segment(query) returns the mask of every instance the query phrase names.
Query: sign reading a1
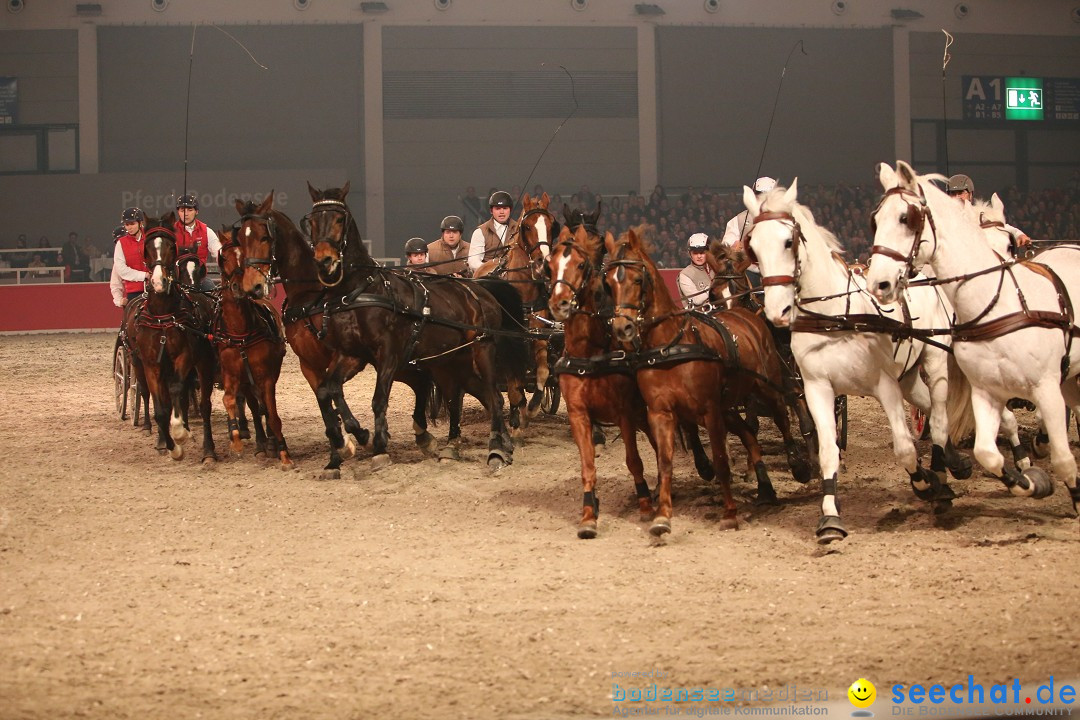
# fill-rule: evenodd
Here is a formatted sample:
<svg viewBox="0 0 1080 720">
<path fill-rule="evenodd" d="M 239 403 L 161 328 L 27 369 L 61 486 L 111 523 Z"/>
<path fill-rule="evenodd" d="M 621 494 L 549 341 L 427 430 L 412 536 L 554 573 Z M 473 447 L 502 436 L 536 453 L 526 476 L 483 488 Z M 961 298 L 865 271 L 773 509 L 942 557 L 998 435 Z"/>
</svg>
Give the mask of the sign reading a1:
<svg viewBox="0 0 1080 720">
<path fill-rule="evenodd" d="M 1042 78 L 1020 77 L 1006 77 L 1005 82 L 1005 92 L 1006 98 L 1005 119 L 1010 120 L 1034 120 L 1041 121 L 1044 117 L 1044 100 L 1042 82 Z"/>
</svg>

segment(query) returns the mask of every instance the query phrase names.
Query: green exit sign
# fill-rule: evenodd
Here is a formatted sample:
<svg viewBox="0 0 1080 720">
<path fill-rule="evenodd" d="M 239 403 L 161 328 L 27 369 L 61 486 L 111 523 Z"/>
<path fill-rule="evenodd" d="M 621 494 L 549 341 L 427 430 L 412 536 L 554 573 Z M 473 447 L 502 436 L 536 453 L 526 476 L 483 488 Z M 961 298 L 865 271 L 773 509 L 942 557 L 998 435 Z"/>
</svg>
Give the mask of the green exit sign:
<svg viewBox="0 0 1080 720">
<path fill-rule="evenodd" d="M 1006 97 L 1005 120 L 1034 120 L 1041 121 L 1044 117 L 1044 100 L 1042 82 L 1042 78 L 1020 77 L 1006 77 L 1005 82 Z"/>
</svg>

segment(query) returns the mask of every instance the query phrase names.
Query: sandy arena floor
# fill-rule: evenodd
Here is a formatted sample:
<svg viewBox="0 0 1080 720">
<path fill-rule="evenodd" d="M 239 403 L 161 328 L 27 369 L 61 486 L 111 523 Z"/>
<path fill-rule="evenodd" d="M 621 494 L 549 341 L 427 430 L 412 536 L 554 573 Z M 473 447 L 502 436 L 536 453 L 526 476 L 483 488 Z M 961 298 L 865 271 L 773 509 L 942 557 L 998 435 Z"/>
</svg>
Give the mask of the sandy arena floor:
<svg viewBox="0 0 1080 720">
<path fill-rule="evenodd" d="M 397 389 L 391 401 L 392 467 L 372 474 L 369 450 L 345 464 L 340 481 L 317 480 L 328 454 L 314 399 L 290 353 L 278 391 L 286 435 L 300 467 L 295 473 L 228 451 L 219 394 L 215 392 L 215 430 L 221 462 L 204 469 L 191 452 L 179 463 L 157 455 L 152 439 L 119 420 L 113 407 L 109 334 L 0 337 L 0 633 L 0 718 L 425 718 L 574 718 L 613 715 L 613 688 L 648 684 L 623 674 L 651 672 L 669 687 L 826 689 L 834 700 L 859 676 L 877 684 L 961 681 L 971 673 L 985 683 L 1076 675 L 1080 646 L 1076 622 L 1078 525 L 1061 485 L 1043 502 L 1015 498 L 982 474 L 952 484 L 961 495 L 950 515 L 936 521 L 894 464 L 882 413 L 874 401 L 852 399 L 851 446 L 839 491 L 850 538 L 823 550 L 813 540 L 820 488 L 791 481 L 773 434 L 766 433 L 769 466 L 783 505 L 761 511 L 750 504 L 751 484 L 738 482 L 742 529 L 721 532 L 716 488 L 697 479 L 689 456 L 678 457 L 673 533 L 658 545 L 639 521 L 617 439 L 600 456 L 600 538 L 583 542 L 574 535 L 581 495 L 577 456 L 563 415 L 538 419 L 511 466 L 493 475 L 483 466 L 486 425 L 475 403 L 467 413 L 465 460 L 447 465 L 423 457 L 411 442 L 408 389 Z M 354 408 L 369 426 L 370 371 L 346 387 Z"/>
</svg>

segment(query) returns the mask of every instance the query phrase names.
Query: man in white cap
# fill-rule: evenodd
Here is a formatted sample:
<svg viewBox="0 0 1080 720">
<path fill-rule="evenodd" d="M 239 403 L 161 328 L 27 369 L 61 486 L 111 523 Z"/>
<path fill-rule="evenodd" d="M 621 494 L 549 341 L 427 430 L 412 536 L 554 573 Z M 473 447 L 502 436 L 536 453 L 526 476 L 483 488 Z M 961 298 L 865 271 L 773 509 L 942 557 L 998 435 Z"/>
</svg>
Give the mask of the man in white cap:
<svg viewBox="0 0 1080 720">
<path fill-rule="evenodd" d="M 748 211 L 744 210 L 733 218 L 728 221 L 721 241 L 726 248 L 739 245 L 749 232 L 752 226 L 752 218 L 748 217 Z M 776 188 L 776 180 L 769 177 L 760 177 L 754 182 L 753 189 L 758 198 Z M 748 267 L 746 274 L 751 287 L 760 287 L 760 269 L 756 263 Z"/>
<path fill-rule="evenodd" d="M 694 233 L 688 240 L 687 245 L 691 263 L 681 271 L 678 277 L 678 284 L 681 300 L 685 309 L 697 309 L 709 302 L 709 292 L 713 282 L 714 274 L 706 261 L 709 241 L 706 233 Z"/>
<path fill-rule="evenodd" d="M 975 203 L 973 179 L 964 174 L 956 174 L 949 178 L 947 182 L 946 193 L 950 196 L 971 204 Z M 1004 228 L 1011 238 L 1013 247 L 1021 247 L 1030 245 L 1031 241 L 1030 237 L 1020 229 L 1005 222 Z"/>
</svg>

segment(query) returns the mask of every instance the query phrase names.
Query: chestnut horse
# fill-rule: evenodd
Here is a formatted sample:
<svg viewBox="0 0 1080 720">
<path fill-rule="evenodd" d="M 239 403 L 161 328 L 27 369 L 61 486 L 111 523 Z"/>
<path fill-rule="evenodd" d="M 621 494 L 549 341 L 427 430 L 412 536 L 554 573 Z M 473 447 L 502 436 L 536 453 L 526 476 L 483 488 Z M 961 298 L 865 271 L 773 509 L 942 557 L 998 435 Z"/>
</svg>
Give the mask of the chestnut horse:
<svg viewBox="0 0 1080 720">
<path fill-rule="evenodd" d="M 276 387 L 285 353 L 285 337 L 279 312 L 267 301 L 255 302 L 242 292 L 240 281 L 244 267 L 243 251 L 231 230 L 222 229 L 220 262 L 221 278 L 220 302 L 212 328 L 213 339 L 217 347 L 224 391 L 223 401 L 228 417 L 228 427 L 232 451 L 240 453 L 243 449 L 241 426 L 244 398 L 250 398 L 256 436 L 255 455 L 267 454 L 267 437 L 263 429 L 262 416 L 266 418 L 267 428 L 272 434 L 269 438 L 269 452 L 278 455 L 282 469 L 292 469 L 294 465 L 288 450 L 276 404 Z"/>
<path fill-rule="evenodd" d="M 547 302 L 549 290 L 543 266 L 554 241 L 560 234 L 560 225 L 549 209 L 550 199 L 546 192 L 536 199 L 527 194 L 523 198 L 518 234 L 508 239 L 500 255 L 484 263 L 474 274 L 475 278 L 496 277 L 510 282 L 520 295 L 525 308 L 529 312 L 528 327 L 534 330 L 548 328 L 549 324 L 538 318 L 548 314 Z M 529 403 L 528 412 L 533 415 L 539 409 L 543 391 L 549 377 L 549 342 L 540 334 L 532 343 L 532 355 L 535 368 L 537 393 Z M 511 404 L 512 414 L 515 407 Z"/>
<path fill-rule="evenodd" d="M 595 230 L 595 217 L 589 224 L 567 213 L 568 226 L 575 219 L 575 232 L 564 226 L 547 262 L 552 288 L 548 306 L 553 318 L 565 324 L 564 354 L 555 364 L 574 440 L 579 449 L 583 487 L 583 513 L 577 532 L 579 539 L 596 537 L 599 512 L 594 445 L 595 422 L 618 425 L 624 445 L 627 468 L 633 477 L 642 521 L 650 521 L 653 515 L 650 491 L 644 477 L 644 468 L 637 446 L 636 431 L 644 432 L 655 449 L 644 402 L 634 380 L 630 354 L 614 347 L 608 320 L 611 316 L 610 303 L 602 288 L 601 262 L 604 251 L 604 239 Z M 698 440 L 696 426 L 692 426 L 686 436 L 692 446 L 699 471 L 704 479 L 712 479 L 712 468 Z"/>
<path fill-rule="evenodd" d="M 638 234 L 649 226 L 629 230 L 617 242 L 609 236 L 605 241 L 609 257 L 605 280 L 615 303 L 612 331 L 624 348 L 636 352 L 636 381 L 647 404 L 649 423 L 656 439 L 659 482 L 659 508 L 649 532 L 657 536 L 670 532 L 672 511 L 671 496 L 672 465 L 675 431 L 680 421 L 704 426 L 709 434 L 714 466 L 726 506 L 722 526 L 737 529 L 736 505 L 730 489 L 730 469 L 725 440 L 728 424 L 741 437 L 758 477 L 759 501 L 775 500 L 756 438 L 733 408 L 746 403 L 752 394 L 775 409 L 771 417 L 783 434 L 793 474 L 809 476 L 809 467 L 796 451 L 782 395 L 782 377 L 776 349 L 768 329 L 759 317 L 738 307 L 714 317 L 681 309 L 672 298 Z"/>
<path fill-rule="evenodd" d="M 332 294 L 320 283 L 311 245 L 289 217 L 273 208 L 273 191 L 260 203 L 236 201 L 236 208 L 241 217 L 233 228 L 234 238 L 240 242 L 244 257 L 244 272 L 240 286 L 255 299 L 270 296 L 279 275 L 287 297 L 283 305 L 283 320 L 288 343 L 299 359 L 301 371 L 315 394 L 330 447 L 330 460 L 323 470 L 322 478 L 339 479 L 341 462 L 353 456 L 358 444 L 366 446 L 370 437 L 369 431 L 361 427 L 345 400 L 342 385 L 368 364 L 361 359 L 342 356 L 325 341 L 328 320 L 326 310 Z M 416 443 L 426 453 L 434 447 L 434 439 L 427 431 L 422 404 L 419 415 L 414 410 L 413 419 L 417 424 Z M 332 363 L 339 368 L 342 381 L 334 394 L 326 386 L 327 372 Z M 341 425 L 352 437 L 342 436 Z M 423 398 L 428 397 L 425 384 Z"/>
<path fill-rule="evenodd" d="M 183 457 L 183 446 L 190 437 L 186 415 L 187 411 L 189 379 L 193 370 L 198 376 L 200 393 L 199 406 L 203 424 L 203 463 L 215 462 L 216 457 L 210 422 L 211 396 L 214 379 L 214 351 L 204 331 L 207 321 L 204 310 L 184 294 L 176 280 L 176 241 L 171 229 L 175 222 L 175 215 L 171 213 L 159 221 L 148 217 L 143 252 L 148 274 L 146 299 L 136 310 L 126 315 L 125 333 L 135 339 L 134 346 L 142 366 L 147 388 L 154 402 L 154 415 L 158 428 L 157 448 L 177 460 Z"/>
<path fill-rule="evenodd" d="M 525 398 L 512 381 L 522 373 L 526 362 L 524 343 L 520 335 L 524 320 L 520 299 L 510 284 L 495 280 L 482 283 L 445 276 L 396 271 L 382 267 L 370 257 L 345 199 L 350 186 L 319 191 L 308 184 L 314 207 L 305 220 L 310 232 L 320 283 L 333 290 L 334 300 L 325 310 L 328 343 L 342 354 L 372 362 L 378 373 L 371 406 L 375 416 L 373 447 L 375 468 L 389 464 L 387 449 L 389 437 L 386 413 L 393 378 L 412 368 L 433 379 L 450 402 L 450 447 L 459 443 L 461 390 L 474 395 L 490 414 L 488 465 L 496 468 L 512 463 L 513 444 L 506 432 L 498 381 L 507 380 L 511 404 L 521 406 Z M 338 393 L 343 374 L 332 363 L 325 383 L 330 392 Z M 414 423 L 424 419 L 426 392 L 418 392 Z"/>
</svg>

